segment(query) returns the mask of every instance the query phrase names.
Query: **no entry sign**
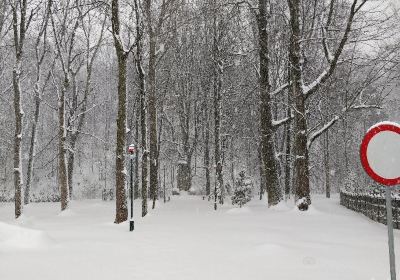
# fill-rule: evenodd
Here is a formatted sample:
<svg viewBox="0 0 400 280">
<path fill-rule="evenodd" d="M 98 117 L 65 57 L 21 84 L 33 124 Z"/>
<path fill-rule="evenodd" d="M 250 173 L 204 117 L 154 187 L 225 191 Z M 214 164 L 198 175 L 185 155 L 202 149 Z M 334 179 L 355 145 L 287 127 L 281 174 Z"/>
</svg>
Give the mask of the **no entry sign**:
<svg viewBox="0 0 400 280">
<path fill-rule="evenodd" d="M 372 179 L 381 184 L 388 186 L 400 185 L 400 125 L 392 122 L 382 122 L 370 128 L 363 139 L 360 150 L 361 162 L 366 172 Z"/>
<path fill-rule="evenodd" d="M 367 174 L 375 181 L 386 186 L 386 210 L 387 216 L 388 238 L 390 265 L 390 270 L 391 280 L 396 280 L 394 245 L 393 224 L 392 209 L 391 186 L 400 185 L 400 125 L 392 122 L 383 122 L 375 125 L 368 130 L 361 144 L 360 153 L 361 162 Z"/>
</svg>

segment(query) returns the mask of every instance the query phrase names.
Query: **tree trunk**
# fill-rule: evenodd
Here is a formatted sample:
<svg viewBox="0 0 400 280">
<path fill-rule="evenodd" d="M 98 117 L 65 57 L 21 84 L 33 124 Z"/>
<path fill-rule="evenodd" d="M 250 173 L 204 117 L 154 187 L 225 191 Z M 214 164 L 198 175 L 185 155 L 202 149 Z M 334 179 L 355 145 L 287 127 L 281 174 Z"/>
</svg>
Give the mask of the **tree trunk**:
<svg viewBox="0 0 400 280">
<path fill-rule="evenodd" d="M 325 174 L 325 179 L 326 197 L 329 198 L 330 198 L 331 191 L 330 180 L 329 161 L 329 155 L 330 157 L 329 150 L 329 132 L 328 130 L 325 134 L 324 156 Z"/>
<path fill-rule="evenodd" d="M 211 188 L 210 175 L 210 131 L 209 114 L 209 110 L 207 106 L 205 106 L 205 115 L 206 113 L 205 120 L 205 135 L 204 162 L 205 167 L 206 185 L 206 195 L 209 196 Z"/>
<path fill-rule="evenodd" d="M 268 206 L 272 206 L 277 204 L 282 200 L 282 195 L 279 183 L 277 164 L 275 156 L 274 137 L 274 131 L 272 123 L 271 100 L 270 94 L 269 69 L 269 58 L 267 24 L 267 5 L 265 0 L 259 0 L 259 12 L 257 17 L 259 42 L 260 75 L 259 82 L 261 101 L 260 115 L 261 129 L 261 137 L 262 153 L 266 183 L 266 190 L 268 193 Z"/>
<path fill-rule="evenodd" d="M 126 57 L 124 56 L 118 59 L 119 76 L 118 77 L 118 106 L 117 129 L 116 163 L 116 214 L 115 223 L 120 223 L 127 220 L 128 215 L 125 186 L 126 184 L 125 161 L 126 131 L 126 62 Z"/>
<path fill-rule="evenodd" d="M 134 199 L 140 198 L 139 197 L 139 158 L 138 151 L 135 157 L 135 168 L 134 166 L 135 171 L 134 192 Z M 139 130 L 140 114 L 138 113 L 136 113 L 135 120 L 135 145 L 138 146 L 139 142 Z M 138 96 L 136 104 L 137 104 L 137 112 L 140 112 L 140 107 L 139 109 L 140 103 L 140 96 L 138 92 Z"/>
<path fill-rule="evenodd" d="M 158 176 L 157 157 L 158 153 L 157 148 L 158 148 L 157 127 L 157 117 L 156 98 L 155 94 L 156 88 L 156 35 L 152 25 L 151 14 L 151 0 L 146 0 L 146 10 L 149 29 L 149 52 L 148 87 L 148 102 L 149 124 L 150 157 L 150 197 L 153 201 L 152 206 L 153 210 L 155 207 L 155 202 L 157 198 L 158 180 Z"/>
<path fill-rule="evenodd" d="M 142 185 L 141 189 L 142 201 L 142 217 L 146 216 L 148 210 L 147 199 L 148 198 L 147 189 L 148 162 L 147 139 L 146 112 L 146 104 L 145 81 L 145 77 L 142 65 L 143 57 L 143 49 L 142 51 L 143 44 L 142 40 L 143 36 L 143 24 L 140 10 L 139 9 L 138 0 L 133 1 L 135 5 L 136 21 L 136 54 L 135 59 L 136 67 L 138 75 L 139 83 L 140 109 L 140 116 L 141 136 L 142 158 L 142 164 L 141 181 Z"/>
<path fill-rule="evenodd" d="M 15 219 L 21 216 L 23 211 L 22 194 L 23 183 L 22 164 L 21 152 L 22 132 L 23 110 L 22 112 L 21 99 L 20 77 L 21 69 L 21 57 L 18 53 L 16 63 L 14 67 L 13 74 L 14 100 L 15 123 L 14 144 L 14 181 L 15 195 L 14 199 L 15 205 Z"/>
<path fill-rule="evenodd" d="M 178 163 L 177 180 L 177 186 L 179 190 L 188 191 L 190 190 L 191 186 L 191 180 L 192 176 L 191 171 L 191 161 L 187 156 L 187 159 L 183 162 Z"/>
<path fill-rule="evenodd" d="M 286 199 L 290 198 L 291 190 L 291 138 L 291 134 L 290 127 L 291 127 L 290 123 L 286 123 L 288 124 L 285 124 L 285 153 L 285 199 Z M 290 103 L 290 98 L 288 98 L 288 105 L 287 114 L 288 118 L 291 114 Z"/>
<path fill-rule="evenodd" d="M 75 155 L 76 154 L 72 151 L 69 151 L 67 159 L 67 165 L 68 179 L 69 191 L 69 195 L 70 199 L 72 199 L 73 185 L 74 164 Z M 73 151 L 76 145 L 70 147 Z"/>
<path fill-rule="evenodd" d="M 1 1 L 0 4 L 0 34 L 2 33 L 5 21 L 6 5 L 6 1 Z"/>
<path fill-rule="evenodd" d="M 221 149 L 221 138 L 220 140 L 222 109 L 222 96 L 221 92 L 222 86 L 222 82 L 223 66 L 218 54 L 217 23 L 216 1 L 214 0 L 213 30 L 213 48 L 212 52 L 214 64 L 213 67 L 213 88 L 214 122 L 214 157 L 216 169 L 216 180 L 214 190 L 214 209 L 217 210 L 217 190 L 219 190 L 222 196 L 223 180 L 223 171 Z"/>
<path fill-rule="evenodd" d="M 34 88 L 35 102 L 34 119 L 32 124 L 30 144 L 29 150 L 29 154 L 27 170 L 27 178 L 25 190 L 24 195 L 24 204 L 30 204 L 30 191 L 31 181 L 33 177 L 33 171 L 35 152 L 36 143 L 37 125 L 39 120 L 41 99 L 39 87 L 40 87 L 40 66 L 37 66 L 36 82 Z"/>
<path fill-rule="evenodd" d="M 115 47 L 118 60 L 118 106 L 117 123 L 116 168 L 116 214 L 115 223 L 120 223 L 126 221 L 128 217 L 127 200 L 125 188 L 126 183 L 125 160 L 126 124 L 126 81 L 127 61 L 128 53 L 126 53 L 122 44 L 120 33 L 119 10 L 119 0 L 112 0 L 112 26 L 114 42 Z"/>
<path fill-rule="evenodd" d="M 262 200 L 264 192 L 265 192 L 266 188 L 266 184 L 264 168 L 265 168 L 264 165 L 262 157 L 263 153 L 262 152 L 262 145 L 260 145 L 258 151 L 259 158 L 258 156 L 259 161 L 259 165 L 260 181 L 259 195 L 259 199 Z"/>
<path fill-rule="evenodd" d="M 301 46 L 300 13 L 301 4 L 299 0 L 288 0 L 290 13 L 291 35 L 289 60 L 291 65 L 292 80 L 291 93 L 295 109 L 294 112 L 294 141 L 293 154 L 295 158 L 295 164 L 294 175 L 296 179 L 295 191 L 297 203 L 299 210 L 308 210 L 309 205 L 311 204 L 309 176 L 309 157 L 307 145 L 307 131 L 306 110 L 305 99 L 302 86 L 302 69 Z"/>
<path fill-rule="evenodd" d="M 79 127 L 75 130 L 73 128 L 74 124 L 68 121 L 68 127 L 67 136 L 69 149 L 67 155 L 67 167 L 68 179 L 69 199 L 73 198 L 72 197 L 73 187 L 74 162 L 75 154 L 75 149 L 78 133 Z M 70 111 L 69 120 L 74 118 L 77 110 L 78 104 L 78 90 L 76 80 L 76 73 L 72 73 L 72 101 L 70 107 Z M 85 104 L 85 99 L 84 102 Z"/>
<path fill-rule="evenodd" d="M 22 108 L 20 79 L 22 68 L 23 48 L 28 24 L 26 23 L 27 1 L 25 0 L 17 4 L 15 1 L 12 6 L 12 23 L 15 54 L 15 63 L 13 71 L 13 78 L 14 100 L 13 100 L 15 119 L 14 144 L 13 167 L 14 165 L 14 183 L 15 195 L 14 199 L 15 207 L 15 217 L 17 218 L 22 215 L 23 207 L 23 199 L 22 195 L 23 187 L 22 158 L 22 135 L 23 129 L 22 125 L 24 112 Z M 2 15 L 1 23 L 3 26 L 5 6 L 1 6 L 1 17 Z M 18 10 L 20 13 L 20 19 L 18 22 Z"/>
<path fill-rule="evenodd" d="M 153 210 L 155 206 L 155 201 L 157 197 L 158 180 L 157 155 L 157 114 L 155 92 L 155 80 L 156 76 L 155 69 L 155 59 L 156 37 L 153 28 L 152 23 L 151 6 L 152 2 L 151 0 L 147 0 L 145 6 L 148 23 L 149 41 L 149 52 L 148 85 L 148 103 L 149 125 L 149 134 L 150 162 L 150 180 L 149 184 L 150 192 L 150 199 L 153 201 L 152 206 Z"/>
<path fill-rule="evenodd" d="M 60 192 L 61 200 L 61 211 L 66 210 L 69 206 L 69 193 L 67 173 L 67 169 L 65 157 L 66 155 L 66 149 L 65 144 L 66 140 L 65 117 L 65 96 L 67 89 L 69 86 L 69 82 L 68 77 L 65 77 L 62 88 L 59 98 L 58 103 L 58 119 L 59 123 L 58 140 L 58 183 Z"/>
</svg>

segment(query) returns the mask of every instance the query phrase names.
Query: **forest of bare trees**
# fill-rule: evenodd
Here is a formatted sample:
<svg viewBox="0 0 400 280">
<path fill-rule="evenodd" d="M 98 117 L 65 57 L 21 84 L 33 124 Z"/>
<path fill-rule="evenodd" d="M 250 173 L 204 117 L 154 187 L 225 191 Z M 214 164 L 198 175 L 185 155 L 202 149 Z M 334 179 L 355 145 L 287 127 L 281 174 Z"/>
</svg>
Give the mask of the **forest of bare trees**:
<svg viewBox="0 0 400 280">
<path fill-rule="evenodd" d="M 156 200 L 177 189 L 207 197 L 216 211 L 230 192 L 237 175 L 242 169 L 251 177 L 260 196 L 268 195 L 268 206 L 273 206 L 286 199 L 295 199 L 298 209 L 306 211 L 312 202 L 311 193 L 335 193 L 350 176 L 368 183 L 358 162 L 358 144 L 365 130 L 374 122 L 385 119 L 398 108 L 399 38 L 399 15 L 392 1 L 344 0 L 246 0 L 8 0 L 2 0 L 0 7 L 0 198 L 5 201 L 14 200 L 16 219 L 23 213 L 23 206 L 39 199 L 57 198 L 63 210 L 68 209 L 71 199 L 98 198 L 109 189 L 115 194 L 116 208 L 115 224 L 128 219 L 127 196 L 128 163 L 126 154 L 128 145 L 134 143 L 138 149 L 135 164 L 134 196 L 141 199 L 143 217 L 156 205 Z"/>
</svg>

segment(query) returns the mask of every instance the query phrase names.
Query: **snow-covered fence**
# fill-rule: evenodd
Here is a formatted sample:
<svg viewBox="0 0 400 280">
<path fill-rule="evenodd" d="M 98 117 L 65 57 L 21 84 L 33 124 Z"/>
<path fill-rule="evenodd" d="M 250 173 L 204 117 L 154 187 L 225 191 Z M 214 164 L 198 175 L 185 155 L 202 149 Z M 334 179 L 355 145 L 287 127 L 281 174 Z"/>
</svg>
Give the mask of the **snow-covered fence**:
<svg viewBox="0 0 400 280">
<path fill-rule="evenodd" d="M 340 204 L 345 207 L 352 210 L 363 214 L 373 220 L 386 225 L 386 214 L 385 199 L 384 195 L 380 194 L 362 193 L 353 193 L 344 191 L 340 191 Z M 400 197 L 392 196 L 393 223 L 394 229 L 400 229 Z"/>
</svg>

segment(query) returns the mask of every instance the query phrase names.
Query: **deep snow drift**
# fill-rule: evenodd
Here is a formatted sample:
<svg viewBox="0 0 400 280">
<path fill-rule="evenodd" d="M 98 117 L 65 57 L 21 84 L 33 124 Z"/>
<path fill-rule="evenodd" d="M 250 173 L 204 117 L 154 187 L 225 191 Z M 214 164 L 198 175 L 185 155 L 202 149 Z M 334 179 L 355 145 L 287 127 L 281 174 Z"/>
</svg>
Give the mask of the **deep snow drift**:
<svg viewBox="0 0 400 280">
<path fill-rule="evenodd" d="M 146 218 L 135 218 L 135 232 L 128 232 L 128 223 L 113 225 L 114 211 L 114 202 L 103 202 L 98 200 L 74 201 L 67 213 L 59 214 L 59 204 L 53 203 L 32 204 L 26 207 L 24 217 L 17 222 L 13 220 L 13 204 L 0 204 L 0 279 L 9 280 L 32 279 L 48 280 L 77 279 L 115 280 L 124 279 L 165 279 L 169 280 L 222 279 L 323 280 L 389 280 L 389 271 L 386 227 L 340 206 L 337 198 L 329 199 L 315 196 L 311 210 L 303 214 L 289 206 L 283 204 L 271 209 L 255 198 L 241 209 L 226 204 L 215 212 L 210 202 L 191 196 L 174 197 L 168 204 L 161 203 Z M 396 254 L 400 257 L 400 233 L 395 231 Z M 135 201 L 135 214 L 139 217 L 140 201 Z"/>
</svg>

